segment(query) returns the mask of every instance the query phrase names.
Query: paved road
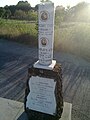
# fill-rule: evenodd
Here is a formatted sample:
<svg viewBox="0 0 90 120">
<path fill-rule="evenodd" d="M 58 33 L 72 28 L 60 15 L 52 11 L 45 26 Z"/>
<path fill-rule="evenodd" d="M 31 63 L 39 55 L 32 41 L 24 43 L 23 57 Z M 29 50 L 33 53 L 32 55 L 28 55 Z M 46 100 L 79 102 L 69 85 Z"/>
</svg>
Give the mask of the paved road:
<svg viewBox="0 0 90 120">
<path fill-rule="evenodd" d="M 20 44 L 7 41 L 0 39 L 0 97 L 4 97 L 10 99 L 11 99 L 24 102 L 23 101 L 24 99 L 24 90 L 27 77 L 27 71 L 28 67 L 34 63 L 37 59 L 37 49 L 32 47 L 28 47 Z M 64 101 L 72 103 L 73 106 L 72 111 L 72 120 L 90 120 L 90 63 L 80 58 L 78 58 L 72 55 L 58 52 L 55 52 L 54 55 L 54 59 L 56 59 L 58 63 L 60 63 L 62 64 L 63 76 L 63 91 Z"/>
</svg>

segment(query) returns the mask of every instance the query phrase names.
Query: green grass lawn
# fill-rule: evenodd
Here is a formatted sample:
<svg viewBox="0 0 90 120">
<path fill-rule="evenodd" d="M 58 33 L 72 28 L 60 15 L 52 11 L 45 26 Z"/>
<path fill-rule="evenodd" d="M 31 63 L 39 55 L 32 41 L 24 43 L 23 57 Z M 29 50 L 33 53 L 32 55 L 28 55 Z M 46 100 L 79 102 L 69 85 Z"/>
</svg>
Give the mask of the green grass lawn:
<svg viewBox="0 0 90 120">
<path fill-rule="evenodd" d="M 55 50 L 61 51 L 74 54 L 84 58 L 89 61 L 90 61 L 90 23 L 84 23 L 78 22 L 74 23 L 63 23 L 59 26 L 55 26 L 55 40 L 54 38 L 55 44 Z M 33 46 L 32 45 L 36 46 L 38 41 L 37 32 L 36 27 L 36 23 L 28 21 L 22 21 L 12 20 L 8 20 L 0 19 L 0 38 L 4 38 L 9 40 L 18 42 L 29 45 Z"/>
</svg>

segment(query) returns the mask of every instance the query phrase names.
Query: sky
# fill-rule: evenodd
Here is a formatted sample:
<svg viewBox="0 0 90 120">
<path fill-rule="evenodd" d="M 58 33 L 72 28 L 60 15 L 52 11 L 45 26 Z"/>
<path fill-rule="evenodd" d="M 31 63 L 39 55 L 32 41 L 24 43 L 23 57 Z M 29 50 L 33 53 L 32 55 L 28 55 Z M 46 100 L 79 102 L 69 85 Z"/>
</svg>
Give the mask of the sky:
<svg viewBox="0 0 90 120">
<path fill-rule="evenodd" d="M 90 0 L 52 0 L 50 1 L 54 2 L 55 6 L 59 5 L 63 5 L 65 7 L 69 5 L 72 7 L 73 6 L 74 6 L 80 2 L 84 2 L 83 1 L 90 3 Z M 0 0 L 0 7 L 4 7 L 6 5 L 16 5 L 19 1 L 23 1 L 21 0 Z M 24 1 L 28 1 L 31 5 L 33 8 L 36 4 L 40 3 L 40 0 L 22 0 Z"/>
</svg>

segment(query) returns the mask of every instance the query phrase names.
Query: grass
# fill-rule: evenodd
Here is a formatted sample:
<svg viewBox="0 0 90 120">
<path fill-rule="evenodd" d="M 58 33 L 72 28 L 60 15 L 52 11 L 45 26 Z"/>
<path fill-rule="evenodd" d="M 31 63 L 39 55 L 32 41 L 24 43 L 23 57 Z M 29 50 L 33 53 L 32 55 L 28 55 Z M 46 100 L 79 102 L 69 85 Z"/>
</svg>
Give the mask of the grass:
<svg viewBox="0 0 90 120">
<path fill-rule="evenodd" d="M 15 41 L 26 44 L 32 45 L 36 45 L 37 43 L 37 32 L 35 28 L 36 27 L 35 23 L 31 22 L 33 23 L 25 21 L 10 20 L 0 19 L 0 38 L 4 38 L 10 40 Z"/>
<path fill-rule="evenodd" d="M 56 27 L 55 30 L 55 49 L 61 51 L 71 53 L 82 57 L 88 60 L 89 62 L 90 60 L 90 23 L 62 23 L 61 25 Z"/>
<path fill-rule="evenodd" d="M 63 23 L 59 26 L 55 26 L 55 50 L 60 51 L 62 51 L 68 53 L 74 54 L 84 58 L 89 61 L 90 61 L 90 23 L 84 23 L 78 22 L 80 23 L 75 22 L 73 23 Z M 8 20 L 0 19 L 0 38 L 4 38 L 9 40 L 19 42 L 24 44 L 36 46 L 38 41 L 37 32 L 36 28 L 35 30 L 36 24 L 36 23 L 24 21 L 10 20 Z"/>
</svg>

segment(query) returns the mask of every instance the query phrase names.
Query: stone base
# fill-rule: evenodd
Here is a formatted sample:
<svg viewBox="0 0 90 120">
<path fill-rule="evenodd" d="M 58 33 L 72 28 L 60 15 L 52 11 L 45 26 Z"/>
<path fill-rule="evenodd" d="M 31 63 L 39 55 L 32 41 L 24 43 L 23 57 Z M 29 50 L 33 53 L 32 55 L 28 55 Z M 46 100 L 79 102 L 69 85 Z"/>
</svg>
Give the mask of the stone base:
<svg viewBox="0 0 90 120">
<path fill-rule="evenodd" d="M 25 107 L 25 110 L 27 114 L 29 119 L 32 120 L 36 120 L 34 119 L 39 120 L 59 120 L 59 117 L 60 119 L 63 111 L 63 104 L 62 89 L 62 73 L 61 66 L 60 64 L 56 64 L 52 70 L 49 70 L 40 68 L 36 68 L 32 66 L 32 67 L 28 69 L 28 77 L 25 93 L 25 105 L 24 103 Z M 45 113 L 44 111 L 44 113 L 40 111 L 36 111 L 35 107 L 33 111 L 32 107 L 30 110 L 30 105 L 28 108 L 27 105 L 28 101 L 30 102 L 28 98 L 29 95 L 30 97 L 30 89 L 31 91 L 30 86 L 30 81 L 32 77 L 37 78 L 37 77 L 48 79 L 48 81 L 52 79 L 54 80 L 56 84 L 55 83 L 55 88 L 54 93 L 53 93 L 55 97 L 56 103 L 55 113 L 52 115 L 49 113 Z"/>
</svg>

